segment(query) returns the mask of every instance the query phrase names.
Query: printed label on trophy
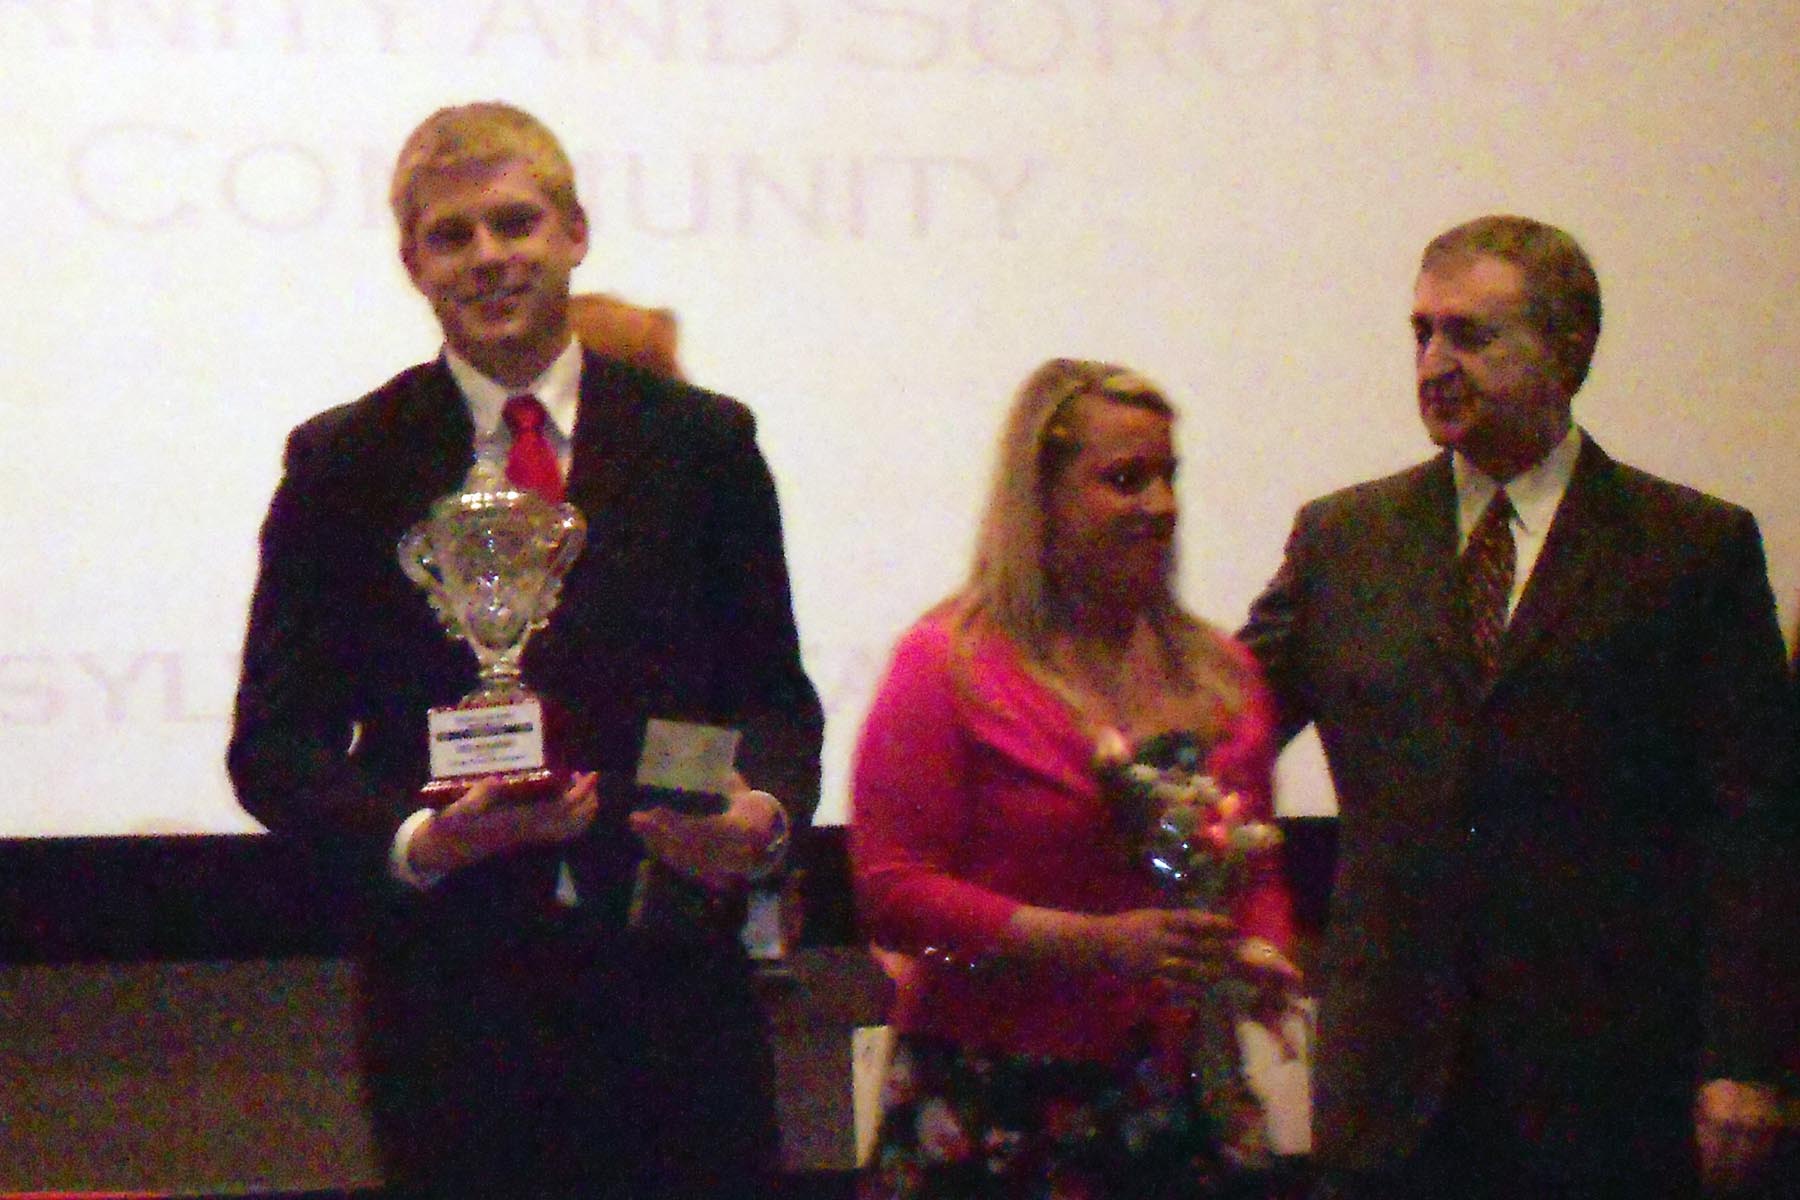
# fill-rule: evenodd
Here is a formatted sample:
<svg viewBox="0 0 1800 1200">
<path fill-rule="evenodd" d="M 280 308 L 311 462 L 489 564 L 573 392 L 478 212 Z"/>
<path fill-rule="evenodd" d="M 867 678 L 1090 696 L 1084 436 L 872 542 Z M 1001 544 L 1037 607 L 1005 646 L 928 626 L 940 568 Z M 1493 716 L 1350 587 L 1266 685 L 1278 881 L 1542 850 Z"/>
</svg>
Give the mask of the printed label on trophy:
<svg viewBox="0 0 1800 1200">
<path fill-rule="evenodd" d="M 502 706 L 440 708 L 429 712 L 430 766 L 434 778 L 445 779 L 539 770 L 546 767 L 542 704 L 535 699 Z"/>
</svg>

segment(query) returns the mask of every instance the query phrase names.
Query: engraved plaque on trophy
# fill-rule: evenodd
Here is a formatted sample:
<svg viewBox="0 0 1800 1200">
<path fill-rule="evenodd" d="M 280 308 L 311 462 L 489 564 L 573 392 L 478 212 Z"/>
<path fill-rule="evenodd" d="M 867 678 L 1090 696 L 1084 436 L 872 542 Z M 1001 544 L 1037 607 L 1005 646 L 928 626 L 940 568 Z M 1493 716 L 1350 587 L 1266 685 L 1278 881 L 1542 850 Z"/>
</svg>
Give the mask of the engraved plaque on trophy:
<svg viewBox="0 0 1800 1200">
<path fill-rule="evenodd" d="M 520 661 L 529 638 L 546 623 L 557 603 L 562 580 L 585 544 L 586 522 L 579 510 L 512 487 L 497 464 L 479 457 L 460 491 L 438 499 L 427 516 L 402 537 L 397 548 L 401 568 L 424 592 L 447 633 L 471 646 L 479 665 L 479 686 L 457 704 L 432 709 L 427 716 L 432 778 L 421 791 L 427 803 L 447 803 L 479 779 L 492 778 L 508 798 L 532 801 L 552 794 L 563 785 L 567 769 L 558 762 L 554 721 L 546 722 L 547 703 L 524 684 Z"/>
</svg>

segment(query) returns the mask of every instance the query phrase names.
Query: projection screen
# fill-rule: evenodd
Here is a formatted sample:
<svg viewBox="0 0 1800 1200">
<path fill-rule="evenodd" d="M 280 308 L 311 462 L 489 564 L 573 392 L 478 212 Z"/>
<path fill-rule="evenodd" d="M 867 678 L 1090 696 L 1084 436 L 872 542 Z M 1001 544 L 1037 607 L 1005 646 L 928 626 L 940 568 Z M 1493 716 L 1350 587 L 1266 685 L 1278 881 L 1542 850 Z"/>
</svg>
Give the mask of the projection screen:
<svg viewBox="0 0 1800 1200">
<path fill-rule="evenodd" d="M 220 765 L 259 526 L 289 427 L 437 352 L 436 326 L 401 271 L 384 198 L 394 151 L 416 120 L 445 103 L 504 97 L 545 117 L 574 154 L 595 243 L 576 285 L 674 309 L 690 377 L 751 403 L 780 488 L 806 658 L 830 716 L 824 821 L 844 820 L 849 750 L 895 634 L 963 575 L 1001 409 L 1032 366 L 1054 354 L 1118 359 L 1156 378 L 1181 406 L 1182 589 L 1192 608 L 1231 628 L 1276 566 L 1295 506 L 1314 494 L 1416 461 L 1428 452 L 1412 399 L 1408 309 L 1419 249 L 1435 232 L 1485 211 L 1525 212 L 1575 231 L 1595 258 L 1606 293 L 1606 330 L 1576 417 L 1614 455 L 1745 504 L 1760 518 L 1785 622 L 1800 578 L 1800 519 L 1793 480 L 1800 259 L 1800 3 L 1501 0 L 0 0 L 5 316 L 0 322 L 0 468 L 5 478 L 0 609 L 0 836 L 249 831 Z M 1329 784 L 1304 749 L 1283 769 L 1283 811 L 1330 812 Z"/>
</svg>

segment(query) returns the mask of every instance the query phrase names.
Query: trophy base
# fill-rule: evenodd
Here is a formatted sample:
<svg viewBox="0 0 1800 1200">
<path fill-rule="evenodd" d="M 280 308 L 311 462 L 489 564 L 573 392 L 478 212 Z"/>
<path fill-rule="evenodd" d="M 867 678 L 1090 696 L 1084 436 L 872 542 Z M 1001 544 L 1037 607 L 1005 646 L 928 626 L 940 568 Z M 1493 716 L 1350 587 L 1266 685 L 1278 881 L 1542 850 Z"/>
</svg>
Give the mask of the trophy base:
<svg viewBox="0 0 1800 1200">
<path fill-rule="evenodd" d="M 493 784 L 496 802 L 503 804 L 531 804 L 554 798 L 568 787 L 569 773 L 544 767 L 540 768 L 470 776 L 433 779 L 419 789 L 419 798 L 429 807 L 440 808 L 452 803 L 476 783 L 489 782 Z"/>
<path fill-rule="evenodd" d="M 561 734 L 565 721 L 561 709 L 520 687 L 497 693 L 479 693 L 456 705 L 431 709 L 428 716 L 432 779 L 419 790 L 422 801 L 433 808 L 446 806 L 477 782 L 493 782 L 498 803 L 527 805 L 556 797 L 567 788 L 571 775 L 557 748 L 563 744 Z"/>
</svg>

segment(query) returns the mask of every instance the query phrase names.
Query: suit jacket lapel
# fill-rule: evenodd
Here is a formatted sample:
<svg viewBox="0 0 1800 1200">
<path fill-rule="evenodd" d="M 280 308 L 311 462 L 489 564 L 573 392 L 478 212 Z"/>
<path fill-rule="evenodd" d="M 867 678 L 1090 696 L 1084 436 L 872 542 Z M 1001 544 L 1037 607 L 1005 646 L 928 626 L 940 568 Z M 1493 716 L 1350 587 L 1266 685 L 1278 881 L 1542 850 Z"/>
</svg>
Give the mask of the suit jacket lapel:
<svg viewBox="0 0 1800 1200">
<path fill-rule="evenodd" d="M 1501 678 L 1543 647 L 1546 638 L 1563 623 L 1573 603 L 1590 590 L 1589 582 L 1617 542 L 1613 533 L 1617 520 L 1616 495 L 1611 485 L 1613 461 L 1585 434 L 1576 467 L 1501 646 L 1499 672 Z"/>
<path fill-rule="evenodd" d="M 396 458 L 383 469 L 396 495 L 426 505 L 459 488 L 473 459 L 474 430 L 467 404 L 441 355 L 415 392 L 406 397 L 395 418 L 401 427 L 390 441 Z"/>
<path fill-rule="evenodd" d="M 1446 452 L 1427 465 L 1415 488 L 1403 499 L 1399 525 L 1410 535 L 1399 539 L 1397 559 L 1391 567 L 1414 597 L 1415 609 L 1438 652 L 1441 662 L 1463 687 L 1471 692 L 1479 686 L 1458 579 L 1457 501 L 1450 454 Z"/>
<path fill-rule="evenodd" d="M 590 523 L 603 519 L 612 502 L 634 476 L 634 464 L 650 447 L 645 425 L 645 406 L 641 378 L 612 361 L 588 352 L 584 358 L 578 416 L 574 434 L 567 498 L 584 512 Z"/>
</svg>

